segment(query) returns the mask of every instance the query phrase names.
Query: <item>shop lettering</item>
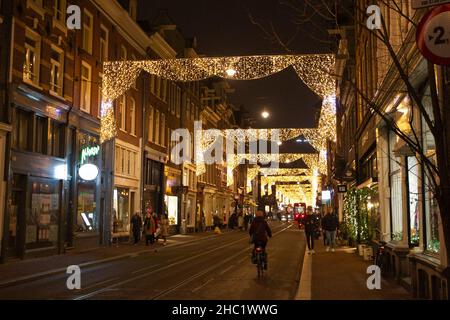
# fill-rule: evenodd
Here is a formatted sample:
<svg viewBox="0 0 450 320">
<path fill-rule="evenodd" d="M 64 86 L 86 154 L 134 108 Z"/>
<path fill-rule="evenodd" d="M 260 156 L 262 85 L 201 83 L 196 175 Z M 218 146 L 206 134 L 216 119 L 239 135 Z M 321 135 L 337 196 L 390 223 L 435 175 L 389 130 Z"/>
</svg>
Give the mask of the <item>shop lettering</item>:
<svg viewBox="0 0 450 320">
<path fill-rule="evenodd" d="M 82 149 L 81 154 L 81 164 L 84 164 L 88 157 L 94 157 L 98 155 L 100 148 L 100 146 L 96 146 L 94 147 L 86 147 Z"/>
</svg>

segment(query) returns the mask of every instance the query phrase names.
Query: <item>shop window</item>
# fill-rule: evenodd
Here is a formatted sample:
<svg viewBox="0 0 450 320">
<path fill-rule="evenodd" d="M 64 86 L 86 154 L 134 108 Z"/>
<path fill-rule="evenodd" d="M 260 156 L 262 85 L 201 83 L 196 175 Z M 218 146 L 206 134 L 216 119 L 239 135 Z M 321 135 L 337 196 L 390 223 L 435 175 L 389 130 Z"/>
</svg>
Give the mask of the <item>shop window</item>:
<svg viewBox="0 0 450 320">
<path fill-rule="evenodd" d="M 78 182 L 78 201 L 76 221 L 75 220 L 76 228 L 76 232 L 96 232 L 98 229 L 98 214 L 97 214 L 95 198 L 96 194 L 96 188 L 95 183 L 84 183 Z"/>
<path fill-rule="evenodd" d="M 115 188 L 113 196 L 113 233 L 125 232 L 129 232 L 130 218 L 130 193 L 129 189 L 123 188 Z"/>
<path fill-rule="evenodd" d="M 32 249 L 57 245 L 59 230 L 60 194 L 59 182 L 55 180 L 45 179 L 36 179 L 31 181 L 31 209 L 28 214 L 26 220 L 26 234 L 25 241 L 27 249 Z"/>
<path fill-rule="evenodd" d="M 166 195 L 165 198 L 165 204 L 168 216 L 170 226 L 171 225 L 177 225 L 178 223 L 178 197 L 176 196 L 170 196 Z"/>
</svg>

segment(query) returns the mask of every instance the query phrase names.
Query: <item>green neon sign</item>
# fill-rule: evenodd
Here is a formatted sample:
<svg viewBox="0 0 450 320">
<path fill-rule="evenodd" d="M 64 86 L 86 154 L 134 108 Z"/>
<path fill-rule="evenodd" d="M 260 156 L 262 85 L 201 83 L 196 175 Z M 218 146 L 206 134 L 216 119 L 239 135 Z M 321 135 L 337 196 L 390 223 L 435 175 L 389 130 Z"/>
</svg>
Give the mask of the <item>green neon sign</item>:
<svg viewBox="0 0 450 320">
<path fill-rule="evenodd" d="M 100 146 L 96 146 L 92 147 L 86 147 L 81 150 L 81 164 L 84 164 L 89 157 L 93 157 L 97 156 L 100 150 Z"/>
</svg>

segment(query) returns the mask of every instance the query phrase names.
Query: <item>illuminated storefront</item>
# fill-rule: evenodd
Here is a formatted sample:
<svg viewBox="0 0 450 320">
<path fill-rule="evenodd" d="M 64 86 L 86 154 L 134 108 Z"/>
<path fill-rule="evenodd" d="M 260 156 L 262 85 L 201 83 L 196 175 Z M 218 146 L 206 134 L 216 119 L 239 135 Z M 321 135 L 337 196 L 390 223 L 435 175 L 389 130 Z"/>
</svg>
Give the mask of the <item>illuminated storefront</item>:
<svg viewBox="0 0 450 320">
<path fill-rule="evenodd" d="M 75 227 L 75 231 L 80 237 L 82 232 L 84 234 L 98 235 L 99 227 L 99 213 L 97 207 L 96 194 L 99 172 L 99 156 L 100 148 L 97 138 L 89 135 L 80 133 L 78 136 L 79 142 L 79 163 L 77 175 L 77 206 L 76 215 L 74 221 Z"/>
</svg>

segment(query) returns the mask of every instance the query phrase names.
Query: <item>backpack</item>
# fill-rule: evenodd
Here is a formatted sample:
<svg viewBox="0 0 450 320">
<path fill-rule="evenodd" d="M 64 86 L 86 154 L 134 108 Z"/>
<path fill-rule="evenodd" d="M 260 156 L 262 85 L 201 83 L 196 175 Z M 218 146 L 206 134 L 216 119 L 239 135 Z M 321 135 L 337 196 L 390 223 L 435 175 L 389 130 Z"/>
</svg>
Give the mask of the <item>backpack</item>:
<svg viewBox="0 0 450 320">
<path fill-rule="evenodd" d="M 265 221 L 264 221 L 262 222 L 261 222 L 255 231 L 252 235 L 250 242 L 250 244 L 254 244 L 256 240 L 258 235 L 261 235 L 266 233 L 265 226 Z"/>
</svg>

